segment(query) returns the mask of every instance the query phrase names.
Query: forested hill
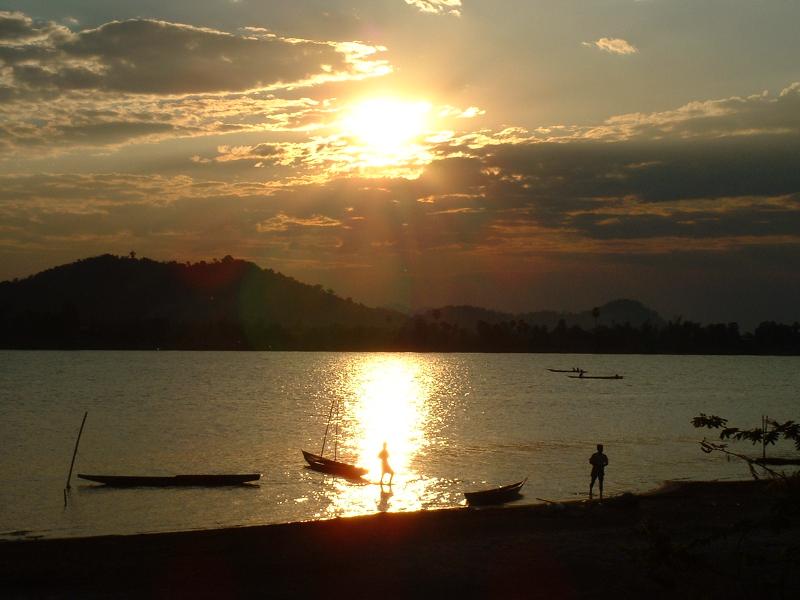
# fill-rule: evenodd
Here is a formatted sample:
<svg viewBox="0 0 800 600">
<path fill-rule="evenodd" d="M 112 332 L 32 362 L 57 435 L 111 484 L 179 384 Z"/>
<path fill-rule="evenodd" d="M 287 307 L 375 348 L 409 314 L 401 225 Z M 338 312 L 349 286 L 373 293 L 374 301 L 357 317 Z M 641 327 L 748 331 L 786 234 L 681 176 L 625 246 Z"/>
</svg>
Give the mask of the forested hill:
<svg viewBox="0 0 800 600">
<path fill-rule="evenodd" d="M 435 321 L 439 320 L 468 329 L 475 329 L 481 322 L 492 325 L 513 321 L 518 323 L 523 322 L 530 326 L 543 326 L 549 329 L 556 328 L 561 320 L 568 327 L 576 326 L 586 330 L 592 330 L 600 326 L 630 325 L 638 328 L 646 324 L 659 328 L 667 324 L 665 320 L 655 311 L 635 300 L 625 299 L 617 299 L 592 309 L 576 312 L 540 311 L 515 314 L 489 310 L 472 306 L 448 306 L 424 311 L 421 315 L 427 319 Z"/>
<path fill-rule="evenodd" d="M 362 347 L 388 341 L 408 318 L 392 310 L 370 308 L 336 296 L 333 291 L 309 285 L 252 263 L 227 257 L 219 261 L 189 264 L 103 255 L 50 269 L 22 280 L 0 283 L 0 342 L 4 347 L 103 348 L 306 348 Z"/>
<path fill-rule="evenodd" d="M 231 257 L 193 264 L 103 255 L 56 267 L 24 279 L 0 283 L 0 348 L 101 349 L 415 350 L 420 351 L 646 353 L 727 354 L 800 354 L 800 324 L 763 323 L 752 333 L 741 333 L 736 323 L 702 324 L 680 320 L 665 322 L 658 314 L 635 300 L 617 300 L 577 313 L 549 311 L 513 315 L 470 306 L 442 307 L 411 316 L 393 310 L 372 308 L 340 297 L 318 285 L 308 285 L 274 271 Z"/>
</svg>

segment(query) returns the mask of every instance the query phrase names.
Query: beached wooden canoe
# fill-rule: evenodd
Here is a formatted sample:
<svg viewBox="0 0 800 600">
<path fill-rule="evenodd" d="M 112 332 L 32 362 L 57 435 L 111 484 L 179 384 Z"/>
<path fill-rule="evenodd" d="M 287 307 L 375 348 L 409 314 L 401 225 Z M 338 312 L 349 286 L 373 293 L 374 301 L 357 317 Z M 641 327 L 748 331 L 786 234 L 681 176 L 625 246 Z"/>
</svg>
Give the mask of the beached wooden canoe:
<svg viewBox="0 0 800 600">
<path fill-rule="evenodd" d="M 489 505 L 506 503 L 520 498 L 520 491 L 527 479 L 505 486 L 491 489 L 472 492 L 465 492 L 464 494 L 469 505 Z"/>
<path fill-rule="evenodd" d="M 259 480 L 261 476 L 258 472 L 248 474 L 189 474 L 170 476 L 133 476 L 109 475 L 77 474 L 78 478 L 115 487 L 156 487 L 179 486 L 233 486 Z"/>
<path fill-rule="evenodd" d="M 366 469 L 311 453 L 301 449 L 301 451 L 310 468 L 320 472 L 352 479 L 360 479 L 369 472 Z"/>
</svg>

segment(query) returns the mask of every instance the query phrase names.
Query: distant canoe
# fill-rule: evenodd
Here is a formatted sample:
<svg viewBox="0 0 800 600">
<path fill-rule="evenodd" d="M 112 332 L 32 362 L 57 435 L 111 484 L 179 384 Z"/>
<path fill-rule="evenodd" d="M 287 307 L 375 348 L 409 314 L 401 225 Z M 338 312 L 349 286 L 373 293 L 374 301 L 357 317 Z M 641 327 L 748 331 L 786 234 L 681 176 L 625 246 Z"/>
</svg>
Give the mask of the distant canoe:
<svg viewBox="0 0 800 600">
<path fill-rule="evenodd" d="M 352 479 L 360 479 L 369 472 L 367 469 L 346 463 L 330 459 L 302 450 L 301 451 L 310 468 L 320 472 Z"/>
<path fill-rule="evenodd" d="M 508 502 L 521 498 L 520 491 L 527 479 L 502 487 L 472 492 L 465 492 L 464 494 L 469 505 L 494 505 Z"/>
<path fill-rule="evenodd" d="M 548 368 L 547 370 L 551 372 L 560 373 L 574 373 L 587 372 L 577 368 L 569 369 L 554 369 Z"/>
<path fill-rule="evenodd" d="M 115 487 L 158 487 L 181 486 L 233 486 L 259 480 L 261 476 L 258 472 L 248 474 L 190 474 L 170 476 L 132 476 L 110 475 L 77 474 L 78 478 Z"/>
<path fill-rule="evenodd" d="M 615 380 L 622 379 L 625 377 L 621 375 L 601 376 L 594 376 L 582 375 L 584 376 L 576 375 L 569 375 L 568 378 L 585 379 L 596 379 Z"/>
</svg>

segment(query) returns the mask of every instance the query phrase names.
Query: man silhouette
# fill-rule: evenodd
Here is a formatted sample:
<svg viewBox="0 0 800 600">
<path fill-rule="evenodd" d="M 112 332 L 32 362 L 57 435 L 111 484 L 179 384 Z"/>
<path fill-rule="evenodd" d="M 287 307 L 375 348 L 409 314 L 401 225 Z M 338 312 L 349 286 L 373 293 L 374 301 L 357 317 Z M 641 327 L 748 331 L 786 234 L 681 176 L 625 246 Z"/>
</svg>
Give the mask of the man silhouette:
<svg viewBox="0 0 800 600">
<path fill-rule="evenodd" d="M 387 447 L 387 442 L 383 442 L 383 447 L 381 451 L 378 456 L 381 460 L 382 464 L 381 485 L 383 485 L 384 477 L 388 473 L 390 474 L 389 485 L 391 485 L 393 480 L 394 472 L 390 466 L 388 462 L 389 453 Z"/>
<path fill-rule="evenodd" d="M 588 497 L 593 498 L 593 487 L 596 480 L 599 482 L 599 491 L 601 501 L 603 496 L 603 490 L 604 470 L 609 462 L 608 458 L 603 452 L 603 444 L 597 444 L 597 452 L 590 457 L 589 462 L 592 466 L 590 488 Z"/>
</svg>

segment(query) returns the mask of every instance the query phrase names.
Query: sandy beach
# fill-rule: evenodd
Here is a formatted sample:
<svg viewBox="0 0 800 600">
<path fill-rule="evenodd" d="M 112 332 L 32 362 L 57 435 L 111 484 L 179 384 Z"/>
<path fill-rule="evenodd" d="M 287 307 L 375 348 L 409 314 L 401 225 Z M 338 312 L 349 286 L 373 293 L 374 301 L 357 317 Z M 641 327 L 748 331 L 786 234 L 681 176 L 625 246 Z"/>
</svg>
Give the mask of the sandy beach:
<svg viewBox="0 0 800 600">
<path fill-rule="evenodd" d="M 578 502 L 481 509 L 462 509 L 375 515 L 346 519 L 218 530 L 54 540 L 0 542 L 0 579 L 5 597 L 89 598 L 108 597 L 349 597 L 410 598 L 414 597 L 563 598 L 631 597 L 785 597 L 800 584 L 797 497 L 771 482 L 673 482 L 650 494 L 620 496 L 600 502 Z M 784 524 L 778 528 L 776 513 Z"/>
</svg>

